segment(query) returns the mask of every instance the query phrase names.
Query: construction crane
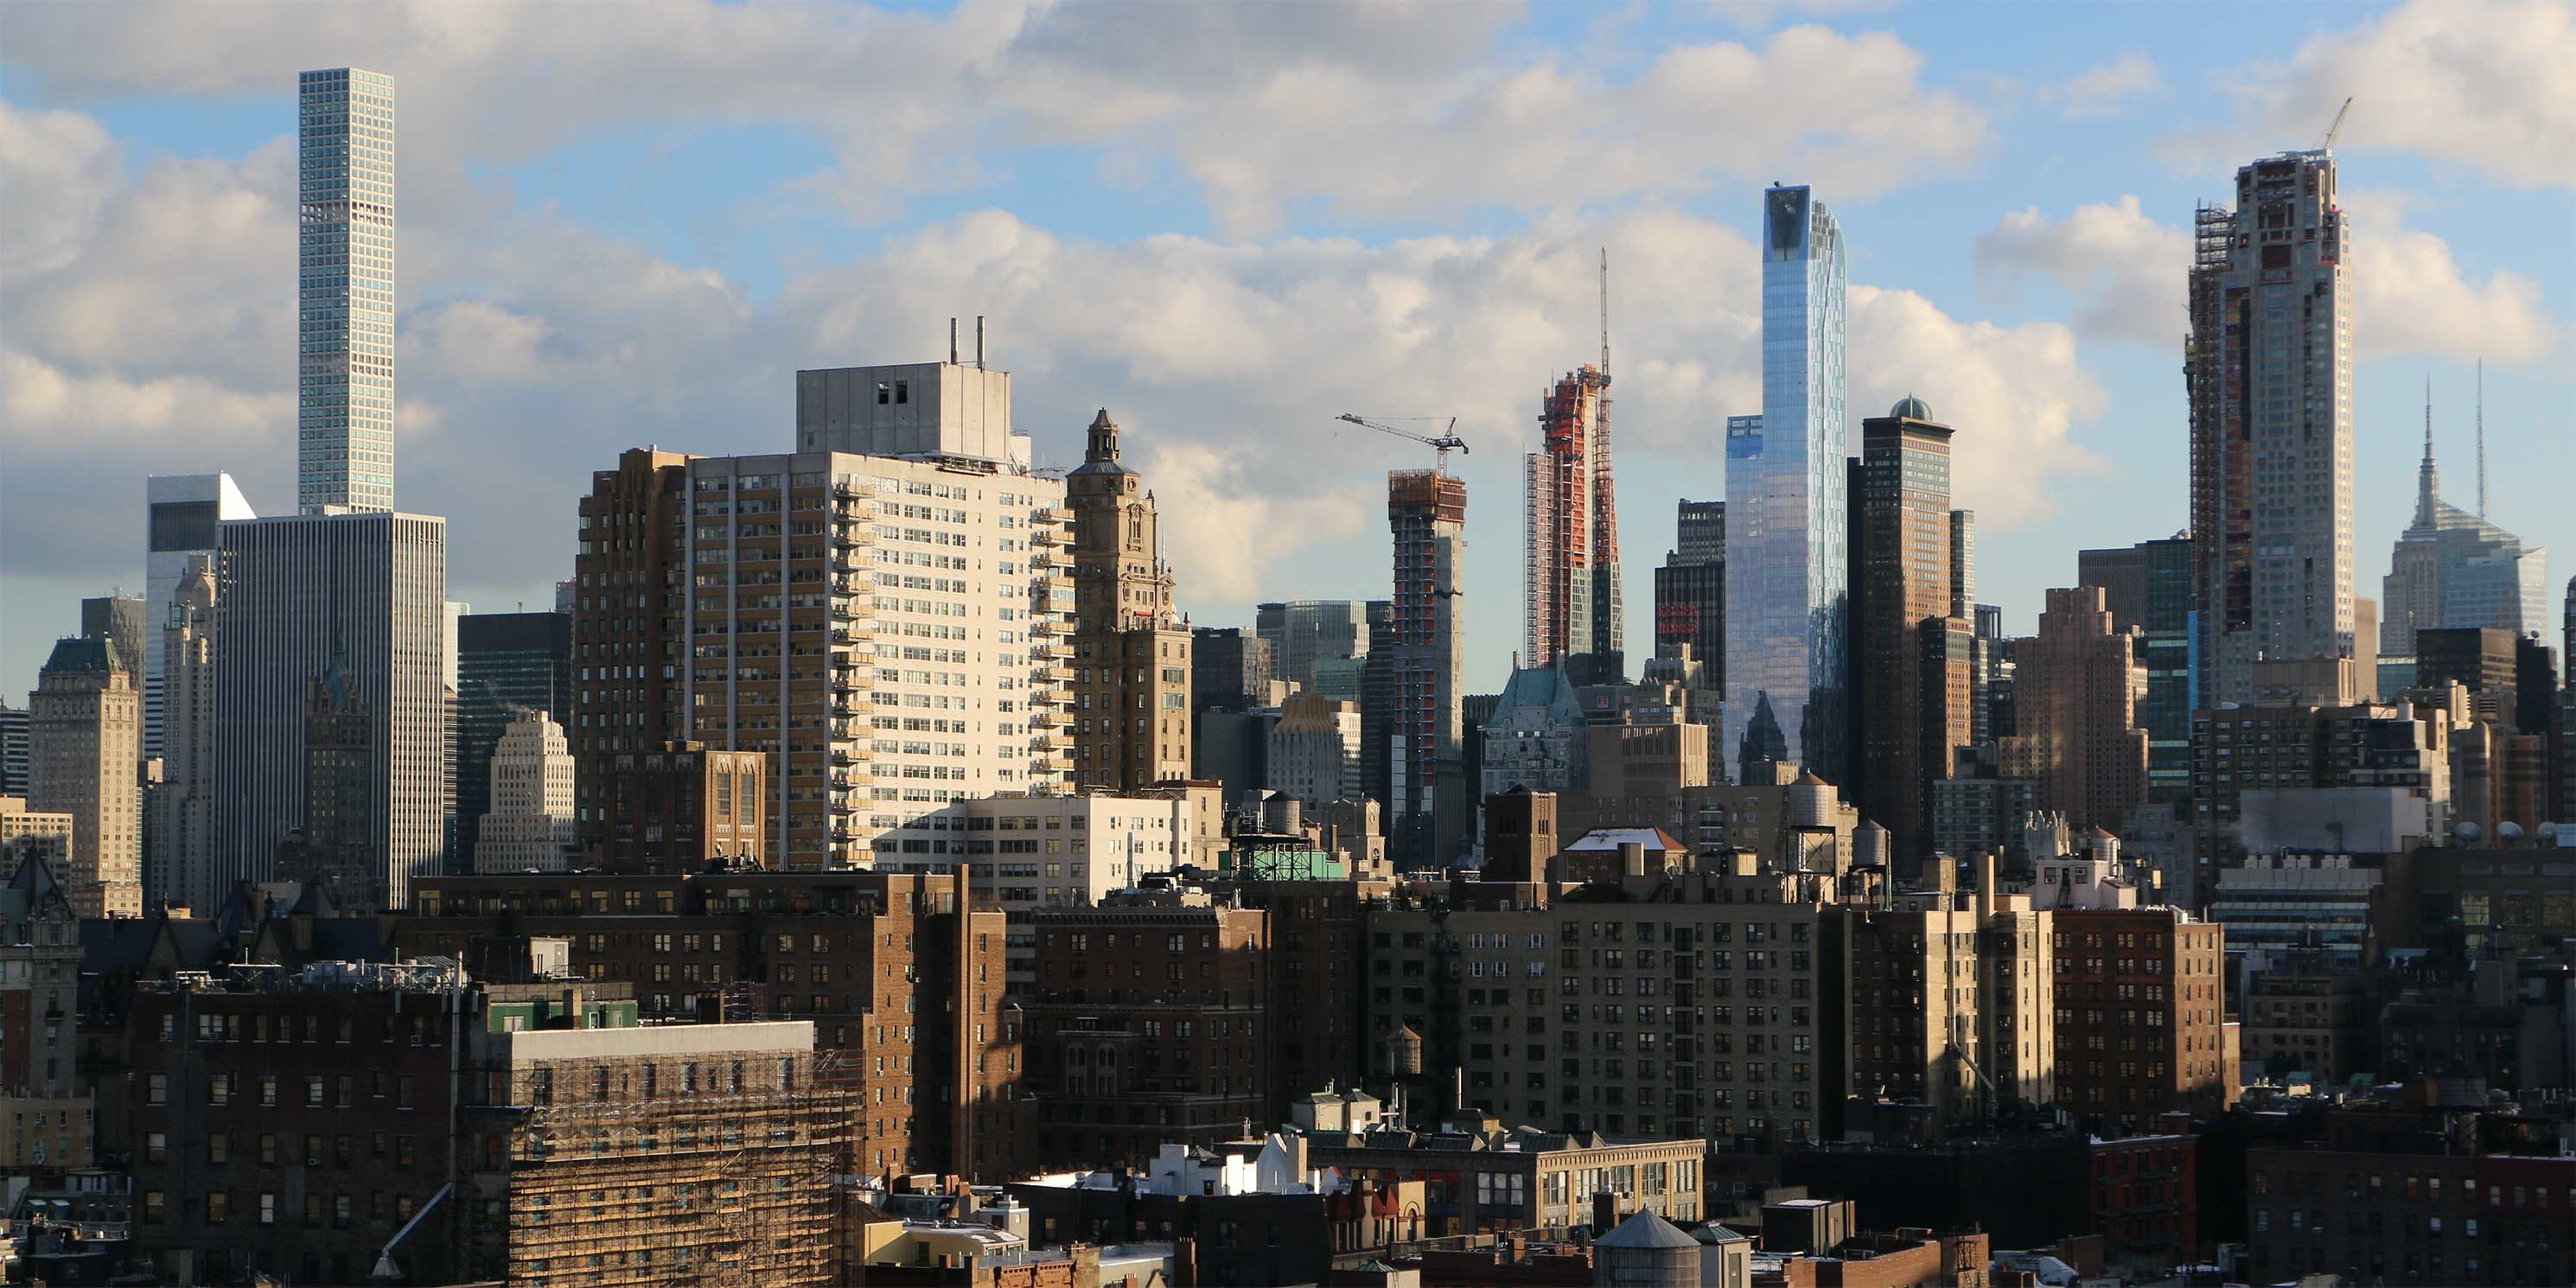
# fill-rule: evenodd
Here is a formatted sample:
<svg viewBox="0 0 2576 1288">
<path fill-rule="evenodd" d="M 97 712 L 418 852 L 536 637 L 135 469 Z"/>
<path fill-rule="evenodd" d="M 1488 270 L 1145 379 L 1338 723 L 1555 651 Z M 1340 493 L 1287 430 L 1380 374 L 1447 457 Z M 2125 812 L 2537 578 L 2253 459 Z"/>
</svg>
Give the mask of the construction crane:
<svg viewBox="0 0 2576 1288">
<path fill-rule="evenodd" d="M 2334 139 L 2339 135 L 2354 99 L 2348 96 L 2338 112 L 2317 151 L 2322 153 L 2330 152 Z"/>
<path fill-rule="evenodd" d="M 1457 417 L 1446 417 L 1445 432 L 1437 436 L 1426 435 L 1364 418 L 1356 414 L 1345 413 L 1335 419 L 1432 446 L 1436 451 L 1438 469 L 1445 471 L 1447 453 L 1454 449 L 1463 455 L 1469 452 L 1468 445 L 1454 433 Z M 1444 419 L 1439 417 L 1404 417 L 1390 419 L 1431 421 Z"/>
</svg>

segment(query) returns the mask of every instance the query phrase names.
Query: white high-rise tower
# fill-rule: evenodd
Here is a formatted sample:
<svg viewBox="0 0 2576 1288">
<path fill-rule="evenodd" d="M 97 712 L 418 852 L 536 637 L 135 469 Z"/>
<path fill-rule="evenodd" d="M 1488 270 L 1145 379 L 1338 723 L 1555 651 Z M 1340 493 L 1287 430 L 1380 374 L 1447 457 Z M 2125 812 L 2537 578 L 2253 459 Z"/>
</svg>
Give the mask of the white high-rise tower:
<svg viewBox="0 0 2576 1288">
<path fill-rule="evenodd" d="M 308 514 L 333 506 L 381 512 L 393 509 L 395 362 L 395 87 L 392 77 L 351 67 L 304 72 L 300 76 L 298 506 Z"/>
</svg>

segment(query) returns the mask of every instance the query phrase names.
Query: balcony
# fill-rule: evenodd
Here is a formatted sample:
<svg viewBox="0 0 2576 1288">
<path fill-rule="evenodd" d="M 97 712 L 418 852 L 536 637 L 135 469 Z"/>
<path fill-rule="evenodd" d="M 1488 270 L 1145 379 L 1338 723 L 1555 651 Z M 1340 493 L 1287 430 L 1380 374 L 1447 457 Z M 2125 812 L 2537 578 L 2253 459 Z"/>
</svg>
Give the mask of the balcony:
<svg viewBox="0 0 2576 1288">
<path fill-rule="evenodd" d="M 1041 640 L 1033 643 L 1030 647 L 1031 656 L 1042 659 L 1059 660 L 1071 659 L 1072 651 L 1069 643 L 1051 640 Z"/>
<path fill-rule="evenodd" d="M 1033 634 L 1044 636 L 1061 636 L 1071 632 L 1071 625 L 1058 617 L 1047 616 L 1037 618 L 1032 621 L 1030 629 Z"/>
<path fill-rule="evenodd" d="M 850 767 L 862 763 L 866 758 L 867 753 L 845 746 L 834 749 L 829 762 L 836 767 Z"/>
<path fill-rule="evenodd" d="M 852 719 L 865 715 L 872 715 L 874 708 L 873 699 L 865 695 L 841 696 L 835 695 L 831 708 L 834 717 Z"/>
<path fill-rule="evenodd" d="M 1075 517 L 1072 508 L 1061 506 L 1042 507 L 1034 513 L 1038 522 L 1054 524 L 1071 524 Z"/>
<path fill-rule="evenodd" d="M 1041 680 L 1052 683 L 1070 683 L 1073 678 L 1072 667 L 1051 663 L 1038 668 L 1037 674 Z"/>
<path fill-rule="evenodd" d="M 1036 546 L 1060 546 L 1069 542 L 1069 534 L 1061 527 L 1041 525 L 1031 529 L 1030 540 Z"/>
<path fill-rule="evenodd" d="M 846 481 L 834 485 L 832 489 L 832 499 L 839 504 L 852 504 L 872 498 L 876 492 L 872 484 Z"/>
<path fill-rule="evenodd" d="M 1027 714 L 1026 721 L 1033 729 L 1057 725 L 1063 718 L 1053 711 L 1045 709 L 1033 709 Z"/>
</svg>

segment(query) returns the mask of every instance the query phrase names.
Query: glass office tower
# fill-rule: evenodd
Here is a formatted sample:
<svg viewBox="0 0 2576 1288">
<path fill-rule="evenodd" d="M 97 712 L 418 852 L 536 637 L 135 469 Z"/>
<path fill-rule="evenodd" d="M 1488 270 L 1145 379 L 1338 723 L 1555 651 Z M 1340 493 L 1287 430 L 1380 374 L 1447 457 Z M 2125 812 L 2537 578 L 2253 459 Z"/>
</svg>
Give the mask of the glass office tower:
<svg viewBox="0 0 2576 1288">
<path fill-rule="evenodd" d="M 1845 404 L 1845 251 L 1837 223 L 1806 186 L 1767 189 L 1763 209 L 1763 410 L 1760 417 L 1730 417 L 1727 429 L 1727 645 L 1722 756 L 1738 781 L 1753 781 L 1765 761 L 1796 762 L 1831 782 L 1843 778 L 1848 433 Z"/>
</svg>

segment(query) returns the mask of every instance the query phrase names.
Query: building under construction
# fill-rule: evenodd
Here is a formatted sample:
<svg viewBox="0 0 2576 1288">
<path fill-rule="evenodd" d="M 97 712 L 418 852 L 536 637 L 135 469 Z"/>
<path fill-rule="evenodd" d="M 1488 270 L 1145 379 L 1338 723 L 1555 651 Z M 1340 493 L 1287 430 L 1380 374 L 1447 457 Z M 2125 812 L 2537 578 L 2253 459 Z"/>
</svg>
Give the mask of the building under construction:
<svg viewBox="0 0 2576 1288">
<path fill-rule="evenodd" d="M 469 1107 L 462 1128 L 481 1144 L 483 1167 L 472 1173 L 471 1263 L 516 1285 L 829 1285 L 840 1276 L 836 1177 L 848 1174 L 854 1100 L 816 1054 L 810 1021 L 490 1033 L 480 1081 L 508 1090 L 503 1102 Z"/>
</svg>

